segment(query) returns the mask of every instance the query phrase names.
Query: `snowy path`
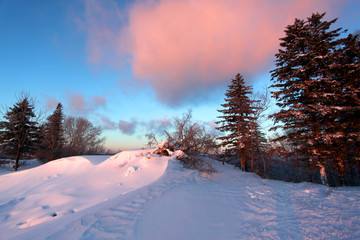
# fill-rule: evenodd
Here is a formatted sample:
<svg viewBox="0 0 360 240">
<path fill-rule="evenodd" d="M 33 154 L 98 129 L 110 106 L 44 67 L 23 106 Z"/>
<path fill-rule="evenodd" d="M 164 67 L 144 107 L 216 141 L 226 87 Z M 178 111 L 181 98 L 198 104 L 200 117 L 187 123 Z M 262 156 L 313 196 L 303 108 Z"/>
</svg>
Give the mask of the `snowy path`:
<svg viewBox="0 0 360 240">
<path fill-rule="evenodd" d="M 29 228 L 25 232 L 17 234 L 13 239 L 160 239 L 291 239 L 360 239 L 360 187 L 330 189 L 324 186 L 308 183 L 295 184 L 262 179 L 251 173 L 244 173 L 228 165 L 223 166 L 218 161 L 212 164 L 220 171 L 211 178 L 201 176 L 195 171 L 183 169 L 179 162 L 169 159 L 166 170 L 161 177 L 149 185 L 119 196 L 74 214 L 65 216 L 57 220 Z"/>
<path fill-rule="evenodd" d="M 306 183 L 297 184 L 263 180 L 250 173 L 243 173 L 228 166 L 223 167 L 219 163 L 214 163 L 222 173 L 216 175 L 211 179 L 202 178 L 195 175 L 193 183 L 186 183 L 165 193 L 155 201 L 151 202 L 148 209 L 138 223 L 134 239 L 192 239 L 360 239 L 360 195 L 359 188 L 339 188 L 331 190 L 323 186 Z"/>
</svg>

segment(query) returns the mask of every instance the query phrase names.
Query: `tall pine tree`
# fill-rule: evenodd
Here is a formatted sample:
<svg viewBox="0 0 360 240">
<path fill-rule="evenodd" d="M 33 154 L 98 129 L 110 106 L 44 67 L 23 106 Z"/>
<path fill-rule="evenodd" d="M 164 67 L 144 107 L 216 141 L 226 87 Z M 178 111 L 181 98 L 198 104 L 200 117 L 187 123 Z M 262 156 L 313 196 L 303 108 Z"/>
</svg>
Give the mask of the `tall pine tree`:
<svg viewBox="0 0 360 240">
<path fill-rule="evenodd" d="M 27 96 L 22 96 L 20 100 L 11 107 L 9 109 L 6 113 L 4 117 L 5 121 L 0 122 L 0 139 L 3 148 L 8 156 L 15 156 L 15 163 L 14 167 L 15 171 L 19 168 L 19 161 L 20 157 L 24 154 L 32 154 L 36 149 L 37 145 L 39 142 L 39 130 L 35 112 L 34 111 L 34 104 L 31 99 Z"/>
<path fill-rule="evenodd" d="M 336 62 L 330 67 L 333 74 L 332 85 L 331 83 L 332 91 L 329 97 L 329 104 L 333 105 L 326 117 L 328 125 L 326 130 L 329 153 L 333 159 L 333 165 L 339 174 L 341 183 L 344 184 L 350 184 L 344 178 L 349 170 L 360 169 L 360 64 L 359 60 L 360 56 L 360 36 L 349 34 L 346 38 L 340 39 L 340 48 L 335 51 L 334 55 Z M 351 181 L 352 176 L 347 179 Z"/>
<path fill-rule="evenodd" d="M 343 110 L 353 112 L 355 105 L 345 107 L 343 101 L 347 91 L 345 85 L 351 84 L 353 77 L 348 76 L 343 63 L 350 55 L 344 51 L 345 40 L 339 38 L 342 29 L 329 30 L 331 26 L 338 19 L 323 21 L 325 14 L 316 13 L 305 21 L 296 19 L 293 25 L 287 26 L 285 31 L 286 35 L 281 41 L 280 46 L 282 47 L 276 55 L 276 69 L 271 71 L 274 91 L 273 95 L 277 100 L 277 105 L 281 108 L 280 112 L 276 113 L 271 116 L 278 124 L 273 129 L 282 128 L 285 134 L 274 140 L 286 140 L 295 150 L 294 154 L 298 160 L 302 160 L 313 169 L 319 169 L 322 175 L 323 184 L 327 184 L 326 179 L 325 168 L 329 167 L 338 171 L 341 178 L 345 174 L 344 156 L 333 154 L 337 146 L 336 143 L 341 143 L 345 138 L 345 127 L 342 127 L 345 119 Z M 351 91 L 358 90 L 360 86 L 353 86 Z M 354 67 L 354 57 L 349 66 Z"/>
<path fill-rule="evenodd" d="M 238 73 L 232 81 L 225 94 L 226 98 L 224 99 L 226 103 L 222 104 L 223 109 L 218 111 L 224 115 L 218 117 L 220 121 L 216 122 L 219 126 L 217 129 L 226 135 L 217 138 L 223 143 L 220 144 L 228 150 L 235 152 L 238 157 L 239 157 L 242 170 L 246 171 L 249 157 L 249 150 L 252 149 L 252 133 L 254 120 L 254 108 L 253 106 L 254 100 L 250 100 L 250 96 L 252 93 L 252 89 L 250 86 L 246 86 L 243 76 Z"/>
</svg>

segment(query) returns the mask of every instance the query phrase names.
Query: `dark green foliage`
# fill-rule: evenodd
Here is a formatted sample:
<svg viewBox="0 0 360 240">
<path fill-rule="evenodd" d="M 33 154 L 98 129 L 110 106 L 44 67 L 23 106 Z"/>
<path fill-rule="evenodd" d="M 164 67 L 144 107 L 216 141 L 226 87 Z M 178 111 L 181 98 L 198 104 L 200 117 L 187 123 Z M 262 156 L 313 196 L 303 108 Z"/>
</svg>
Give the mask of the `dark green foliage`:
<svg viewBox="0 0 360 240">
<path fill-rule="evenodd" d="M 16 172 L 19 166 L 19 161 L 20 157 L 24 154 L 33 154 L 36 148 L 39 143 L 39 129 L 37 125 L 37 121 L 34 109 L 34 104 L 32 100 L 27 96 L 23 96 L 14 106 L 9 108 L 4 117 L 5 121 L 0 122 L 0 139 L 2 148 L 6 155 L 10 156 L 15 157 L 15 163 L 14 168 Z"/>
</svg>

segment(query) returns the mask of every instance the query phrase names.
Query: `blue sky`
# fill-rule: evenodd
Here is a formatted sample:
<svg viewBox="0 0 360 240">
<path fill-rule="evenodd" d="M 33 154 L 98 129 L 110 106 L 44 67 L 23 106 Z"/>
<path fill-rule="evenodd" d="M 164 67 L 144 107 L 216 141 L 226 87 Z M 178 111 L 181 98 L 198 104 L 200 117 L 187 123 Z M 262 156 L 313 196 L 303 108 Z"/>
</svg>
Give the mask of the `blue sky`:
<svg viewBox="0 0 360 240">
<path fill-rule="evenodd" d="M 265 87 L 271 85 L 269 71 L 274 68 L 274 55 L 279 47 L 278 37 L 282 37 L 285 26 L 292 23 L 295 17 L 306 18 L 313 12 L 327 12 L 326 19 L 340 18 L 334 27 L 343 27 L 352 32 L 360 29 L 360 2 L 355 0 L 351 1 L 277 1 L 236 1 L 232 0 L 222 1 L 211 0 L 207 1 L 178 0 L 140 1 L 36 1 L 0 0 L 0 106 L 11 106 L 21 92 L 26 92 L 37 99 L 39 110 L 51 114 L 57 102 L 61 102 L 67 115 L 86 117 L 94 123 L 105 128 L 104 134 L 107 138 L 106 146 L 113 149 L 125 149 L 145 146 L 144 134 L 148 131 L 157 131 L 174 117 L 180 115 L 188 109 L 193 109 L 194 120 L 206 123 L 215 121 L 227 86 L 234 75 L 238 72 L 242 73 L 249 84 L 254 85 L 254 91 L 260 91 Z"/>
</svg>

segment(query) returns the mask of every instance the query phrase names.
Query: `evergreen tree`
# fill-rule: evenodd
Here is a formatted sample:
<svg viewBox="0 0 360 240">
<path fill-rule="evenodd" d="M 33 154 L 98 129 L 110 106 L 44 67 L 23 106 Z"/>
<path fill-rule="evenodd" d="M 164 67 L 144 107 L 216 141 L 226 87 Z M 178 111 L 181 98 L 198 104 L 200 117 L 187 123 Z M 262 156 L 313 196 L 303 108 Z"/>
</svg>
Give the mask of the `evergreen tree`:
<svg viewBox="0 0 360 240">
<path fill-rule="evenodd" d="M 39 154 L 42 158 L 44 158 L 48 160 L 52 160 L 61 157 L 61 151 L 63 147 L 64 143 L 64 126 L 63 128 L 64 121 L 63 108 L 61 103 L 59 103 L 53 113 L 47 118 L 47 122 L 43 125 L 42 129 L 43 141 L 43 148 Z"/>
<path fill-rule="evenodd" d="M 333 73 L 332 86 L 333 91 L 329 98 L 329 104 L 333 105 L 326 117 L 328 125 L 326 130 L 329 153 L 333 159 L 333 165 L 341 177 L 341 183 L 346 184 L 344 177 L 348 169 L 352 169 L 357 166 L 360 170 L 360 64 L 359 60 L 360 56 L 360 39 L 359 35 L 355 35 L 349 34 L 347 37 L 340 40 L 341 47 L 334 53 L 336 61 L 331 67 Z"/>
<path fill-rule="evenodd" d="M 0 122 L 0 139 L 2 146 L 4 150 L 7 155 L 15 157 L 15 163 L 14 168 L 16 172 L 19 166 L 19 160 L 22 154 L 32 154 L 36 148 L 36 147 L 39 142 L 39 129 L 37 125 L 36 116 L 34 110 L 34 105 L 31 100 L 28 96 L 23 96 L 14 106 L 9 108 L 4 117 L 5 121 Z"/>
<path fill-rule="evenodd" d="M 246 86 L 243 76 L 238 73 L 232 81 L 228 88 L 227 92 L 225 94 L 226 98 L 224 99 L 226 103 L 221 105 L 224 109 L 218 111 L 224 115 L 217 117 L 222 119 L 216 123 L 220 125 L 217 129 L 226 135 L 217 138 L 223 143 L 220 144 L 228 150 L 236 153 L 240 160 L 241 167 L 243 170 L 247 170 L 247 161 L 249 157 L 249 149 L 252 149 L 252 138 L 253 124 L 255 119 L 254 114 L 255 110 L 253 106 L 254 100 L 250 100 L 250 96 L 252 93 L 252 89 L 250 86 Z"/>
<path fill-rule="evenodd" d="M 347 74 L 346 68 L 355 67 L 354 74 L 358 74 L 358 55 L 356 60 L 344 51 L 344 47 L 350 40 L 339 39 L 342 29 L 329 30 L 331 26 L 338 19 L 323 21 L 324 14 L 315 13 L 307 21 L 296 19 L 293 25 L 287 26 L 285 31 L 286 35 L 281 41 L 280 46 L 282 47 L 276 55 L 276 69 L 272 70 L 272 80 L 276 83 L 270 87 L 276 88 L 272 95 L 278 100 L 277 105 L 281 107 L 281 111 L 270 116 L 278 123 L 273 129 L 282 128 L 285 134 L 274 140 L 286 140 L 295 150 L 296 160 L 303 160 L 313 169 L 320 169 L 322 176 L 323 183 L 326 183 L 325 166 L 338 170 L 340 175 L 344 175 L 344 156 L 334 156 L 335 143 L 341 143 L 346 138 L 345 133 L 347 128 L 344 124 L 346 111 L 355 112 L 354 104 L 358 106 L 359 102 L 351 104 L 345 103 L 347 89 L 352 89 L 350 95 L 359 90 L 359 85 L 347 88 L 346 85 L 352 85 L 355 77 Z M 359 116 L 353 115 L 355 122 L 359 122 Z M 350 61 L 349 65 L 344 65 L 344 61 Z M 357 68 L 353 65 L 357 61 Z M 346 60 L 349 56 L 352 60 Z"/>
</svg>

